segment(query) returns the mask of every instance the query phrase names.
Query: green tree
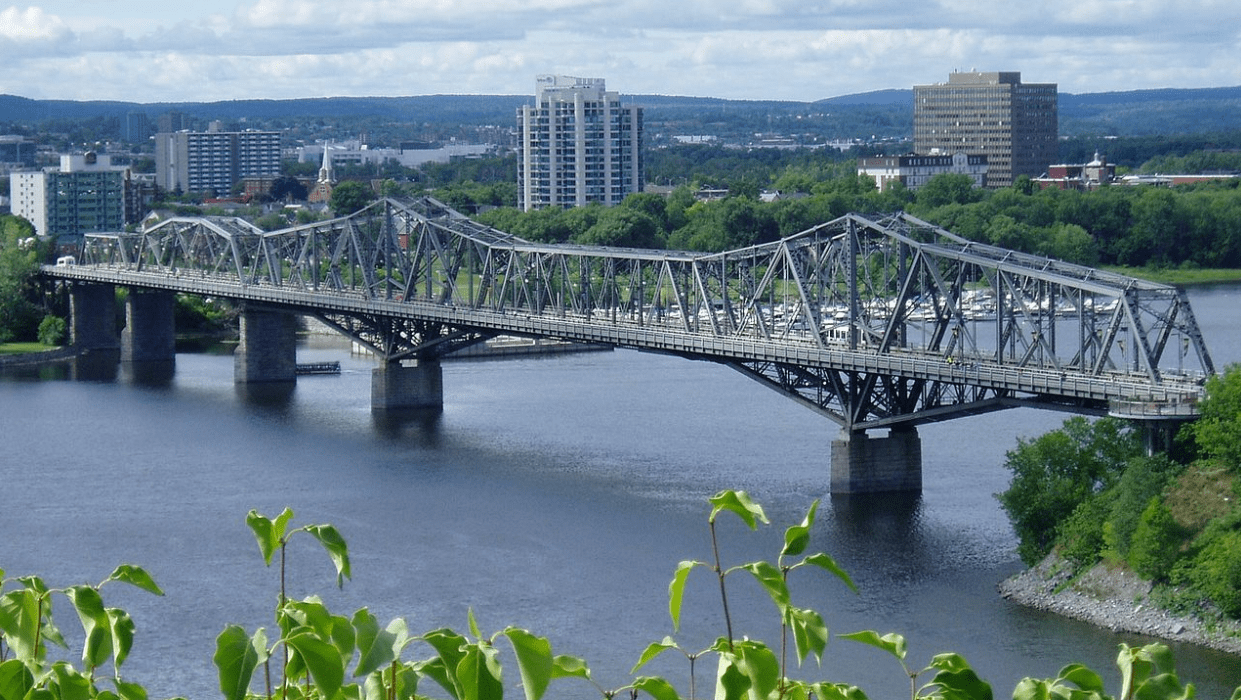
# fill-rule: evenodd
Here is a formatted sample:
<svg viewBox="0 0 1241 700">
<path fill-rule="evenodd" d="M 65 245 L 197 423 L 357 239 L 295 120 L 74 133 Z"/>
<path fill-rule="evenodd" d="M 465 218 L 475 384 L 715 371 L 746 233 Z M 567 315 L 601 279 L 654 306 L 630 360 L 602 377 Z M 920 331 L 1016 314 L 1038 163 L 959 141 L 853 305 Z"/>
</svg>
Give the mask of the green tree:
<svg viewBox="0 0 1241 700">
<path fill-rule="evenodd" d="M 1065 421 L 1062 427 L 1030 441 L 1019 440 L 1018 447 L 1007 453 L 1006 467 L 1014 474 L 1009 488 L 997 496 L 1019 539 L 1018 554 L 1026 564 L 1032 565 L 1048 554 L 1056 542 L 1057 529 L 1081 504 L 1115 483 L 1129 459 L 1142 453 L 1136 433 L 1122 421 L 1106 418 L 1091 422 L 1078 415 Z"/>
<path fill-rule="evenodd" d="M 980 201 L 985 195 L 983 191 L 977 188 L 972 177 L 962 174 L 942 173 L 934 176 L 916 191 L 916 202 L 921 209 L 931 209 L 949 204 L 967 204 Z"/>
<path fill-rule="evenodd" d="M 290 175 L 281 175 L 273 180 L 268 193 L 272 201 L 304 201 L 307 197 L 307 188 L 297 178 Z"/>
<path fill-rule="evenodd" d="M 576 239 L 580 244 L 593 245 L 644 248 L 660 248 L 662 242 L 659 238 L 659 229 L 655 220 L 649 215 L 634 209 L 615 207 L 605 210 L 594 224 Z"/>
<path fill-rule="evenodd" d="M 329 202 L 329 207 L 338 216 L 348 216 L 364 208 L 375 200 L 375 195 L 369 186 L 359 181 L 350 180 L 342 182 L 334 187 Z"/>
<path fill-rule="evenodd" d="M 15 216 L 0 216 L 0 342 L 15 340 L 36 340 L 38 327 L 43 315 L 39 308 L 37 291 L 34 282 L 40 265 L 50 253 L 50 242 L 43 242 L 36 237 L 33 226 L 23 218 Z"/>
<path fill-rule="evenodd" d="M 1226 367 L 1224 372 L 1208 378 L 1206 385 L 1206 397 L 1199 406 L 1201 417 L 1191 428 L 1197 447 L 1202 454 L 1219 460 L 1229 469 L 1235 472 L 1241 467 L 1241 365 L 1234 364 Z"/>
<path fill-rule="evenodd" d="M 1164 580 L 1172 570 L 1187 535 L 1186 529 L 1177 523 L 1168 509 L 1158 497 L 1152 499 L 1144 510 L 1132 538 L 1128 561 L 1135 571 L 1145 578 L 1156 581 Z"/>
</svg>

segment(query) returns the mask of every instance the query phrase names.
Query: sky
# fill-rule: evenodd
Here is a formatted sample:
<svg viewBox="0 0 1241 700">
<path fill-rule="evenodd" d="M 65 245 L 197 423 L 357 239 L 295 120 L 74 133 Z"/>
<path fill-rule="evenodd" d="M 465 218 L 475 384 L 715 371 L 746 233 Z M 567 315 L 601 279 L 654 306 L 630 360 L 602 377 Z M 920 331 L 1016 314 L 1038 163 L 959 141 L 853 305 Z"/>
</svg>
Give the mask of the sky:
<svg viewBox="0 0 1241 700">
<path fill-rule="evenodd" d="M 1020 71 L 1024 82 L 1057 83 L 1062 92 L 1089 93 L 1172 87 L 1241 87 L 1241 3 L 1236 0 L 240 0 L 46 0 L 36 4 L 6 5 L 0 0 L 0 92 L 38 99 L 119 100 L 143 103 L 349 96 L 402 96 L 440 94 L 534 94 L 535 77 L 544 73 L 606 79 L 607 88 L 621 93 L 803 101 L 946 81 L 952 71 Z"/>
</svg>

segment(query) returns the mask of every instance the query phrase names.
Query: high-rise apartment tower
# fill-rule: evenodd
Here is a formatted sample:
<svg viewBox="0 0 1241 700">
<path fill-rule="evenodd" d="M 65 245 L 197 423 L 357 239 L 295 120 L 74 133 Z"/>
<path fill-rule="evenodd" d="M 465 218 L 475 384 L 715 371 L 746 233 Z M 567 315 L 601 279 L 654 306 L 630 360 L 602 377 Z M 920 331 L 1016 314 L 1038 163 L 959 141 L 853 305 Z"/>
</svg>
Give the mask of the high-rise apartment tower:
<svg viewBox="0 0 1241 700">
<path fill-rule="evenodd" d="M 535 104 L 519 107 L 517 117 L 520 140 L 518 185 L 519 208 L 525 211 L 552 206 L 569 207 L 598 202 L 607 205 L 617 204 L 629 194 L 643 189 L 643 161 L 641 152 L 642 108 L 622 103 L 618 93 L 606 91 L 604 79 L 557 76 L 537 76 Z"/>
<path fill-rule="evenodd" d="M 278 176 L 281 171 L 281 132 L 254 131 L 232 132 L 215 131 L 203 132 L 178 131 L 156 134 L 156 184 L 164 190 L 203 193 L 212 192 L 221 197 L 229 196 L 235 184 L 245 177 Z"/>
<path fill-rule="evenodd" d="M 988 164 L 987 185 L 994 188 L 1010 186 L 1019 175 L 1037 177 L 1045 173 L 1048 166 L 1058 161 L 1058 105 L 1056 84 L 1022 84 L 1020 72 L 953 72 L 946 83 L 914 86 L 914 150 L 919 155 L 965 153 L 971 155 L 986 155 Z"/>
</svg>

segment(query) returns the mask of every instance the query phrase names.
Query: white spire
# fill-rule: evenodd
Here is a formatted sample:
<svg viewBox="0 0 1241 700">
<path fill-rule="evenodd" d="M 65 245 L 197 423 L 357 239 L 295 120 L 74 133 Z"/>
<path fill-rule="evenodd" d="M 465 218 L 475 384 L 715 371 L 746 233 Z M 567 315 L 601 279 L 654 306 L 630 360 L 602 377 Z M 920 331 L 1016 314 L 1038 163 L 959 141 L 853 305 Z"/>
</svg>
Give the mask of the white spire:
<svg viewBox="0 0 1241 700">
<path fill-rule="evenodd" d="M 330 143 L 326 141 L 324 143 L 322 164 L 319 173 L 319 182 L 324 183 L 330 183 L 334 181 L 334 176 L 332 168 L 332 162 L 330 152 Z"/>
</svg>

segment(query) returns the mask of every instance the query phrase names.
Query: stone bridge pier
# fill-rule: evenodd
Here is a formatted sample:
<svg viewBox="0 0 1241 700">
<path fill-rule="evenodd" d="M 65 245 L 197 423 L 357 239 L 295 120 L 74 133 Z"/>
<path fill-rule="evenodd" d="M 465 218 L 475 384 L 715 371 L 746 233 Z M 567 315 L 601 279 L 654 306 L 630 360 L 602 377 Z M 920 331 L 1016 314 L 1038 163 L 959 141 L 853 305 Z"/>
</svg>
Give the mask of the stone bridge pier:
<svg viewBox="0 0 1241 700">
<path fill-rule="evenodd" d="M 119 351 L 120 345 L 116 325 L 115 286 L 111 284 L 85 283 L 78 282 L 71 285 L 70 294 L 71 322 L 70 327 L 70 343 L 80 350 L 89 352 L 98 350 Z"/>
<path fill-rule="evenodd" d="M 873 437 L 862 431 L 843 431 L 840 437 L 832 442 L 830 491 L 834 494 L 847 494 L 893 492 L 920 492 L 922 488 L 922 457 L 920 437 L 915 427 L 898 427 L 892 429 L 886 437 Z"/>
<path fill-rule="evenodd" d="M 131 288 L 125 304 L 126 323 L 122 335 L 122 361 L 134 363 L 175 363 L 175 323 L 174 318 L 175 296 L 173 292 Z"/>
<path fill-rule="evenodd" d="M 295 313 L 248 305 L 243 305 L 240 317 L 239 343 L 234 353 L 234 381 L 239 384 L 264 383 L 291 383 L 296 381 L 296 342 L 297 318 Z"/>
<path fill-rule="evenodd" d="M 443 406 L 443 392 L 442 369 L 439 359 L 425 358 L 416 360 L 398 361 L 382 361 L 372 372 L 371 392 L 371 407 L 375 411 L 404 410 L 442 411 Z"/>
</svg>

